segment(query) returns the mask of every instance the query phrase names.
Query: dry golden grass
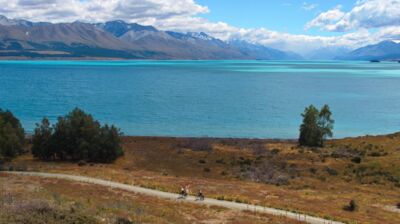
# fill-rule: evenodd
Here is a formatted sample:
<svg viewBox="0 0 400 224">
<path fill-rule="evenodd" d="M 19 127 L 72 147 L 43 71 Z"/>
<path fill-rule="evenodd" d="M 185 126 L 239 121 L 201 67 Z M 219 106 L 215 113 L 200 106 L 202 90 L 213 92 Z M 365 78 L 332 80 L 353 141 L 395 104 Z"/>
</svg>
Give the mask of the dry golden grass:
<svg viewBox="0 0 400 224">
<path fill-rule="evenodd" d="M 131 193 L 119 190 L 111 189 L 99 186 L 54 179 L 46 179 L 34 177 L 27 177 L 4 174 L 0 176 L 0 182 L 3 187 L 0 197 L 0 201 L 5 207 L 8 204 L 18 204 L 18 208 L 25 207 L 28 200 L 30 207 L 37 206 L 38 202 L 45 203 L 51 208 L 57 208 L 58 213 L 62 213 L 64 217 L 73 214 L 79 218 L 75 219 L 73 223 L 86 223 L 92 219 L 96 223 L 115 223 L 119 217 L 126 220 L 130 220 L 134 223 L 235 223 L 285 223 L 294 224 L 298 222 L 279 217 L 261 215 L 257 215 L 247 212 L 239 212 L 217 207 L 210 207 L 166 200 Z M 10 210 L 1 209 L 0 212 L 0 222 L 5 221 L 9 223 L 10 215 L 23 216 L 23 220 L 32 223 L 41 223 L 32 218 L 32 214 L 22 214 L 17 211 L 13 214 L 10 214 Z M 83 222 L 79 222 L 82 217 L 86 217 Z M 46 218 L 42 214 L 41 219 Z M 59 219 L 53 222 L 58 223 Z M 39 211 L 43 213 L 47 212 Z"/>
<path fill-rule="evenodd" d="M 40 162 L 27 155 L 21 156 L 11 163 L 14 167 L 25 166 L 31 170 L 85 175 L 153 188 L 160 190 L 175 192 L 182 186 L 190 184 L 192 190 L 202 189 L 208 197 L 246 202 L 297 211 L 322 217 L 335 219 L 351 223 L 400 223 L 399 213 L 388 210 L 384 206 L 392 206 L 400 201 L 400 135 L 354 138 L 330 141 L 324 149 L 298 148 L 295 142 L 235 139 L 204 139 L 203 142 L 193 139 L 138 137 L 128 137 L 124 139 L 125 155 L 113 164 L 79 166 L 75 163 L 61 162 Z M 351 199 L 355 199 L 360 208 L 355 212 L 349 212 L 342 209 Z M 356 163 L 354 157 L 360 157 L 361 163 Z M 288 184 L 281 182 L 282 178 L 288 180 Z M 206 145 L 212 145 L 212 150 Z"/>
</svg>

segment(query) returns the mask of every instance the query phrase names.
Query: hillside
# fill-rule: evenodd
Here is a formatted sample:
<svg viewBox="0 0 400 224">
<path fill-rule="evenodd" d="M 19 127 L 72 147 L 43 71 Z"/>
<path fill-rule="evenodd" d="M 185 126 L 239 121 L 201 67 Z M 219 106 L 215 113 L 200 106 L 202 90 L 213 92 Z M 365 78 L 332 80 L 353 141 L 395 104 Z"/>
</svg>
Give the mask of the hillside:
<svg viewBox="0 0 400 224">
<path fill-rule="evenodd" d="M 137 59 L 259 59 L 269 60 L 274 59 L 299 59 L 301 56 L 249 43 L 239 45 L 222 41 L 203 33 L 182 33 L 170 31 L 162 31 L 150 26 L 144 26 L 134 23 L 127 23 L 120 20 L 94 24 L 79 22 L 54 24 L 46 22 L 37 23 L 24 20 L 9 19 L 0 15 L 0 57 L 7 58 L 96 58 Z"/>
<path fill-rule="evenodd" d="M 349 53 L 337 58 L 337 59 L 352 60 L 400 60 L 400 43 L 398 43 L 391 41 L 384 41 L 374 45 L 370 45 L 354 50 Z"/>
<path fill-rule="evenodd" d="M 249 212 L 239 212 L 215 206 L 211 207 L 187 203 L 177 203 L 170 201 L 105 187 L 62 180 L 33 177 L 24 177 L 4 174 L 0 174 L 0 181 L 3 187 L 0 202 L 4 206 L 0 211 L 0 223 L 22 223 L 37 224 L 41 223 L 52 224 L 88 224 L 101 223 L 114 224 L 151 223 L 222 223 L 245 224 L 249 222 L 256 223 L 297 224 L 301 223 L 286 218 L 263 215 L 256 215 Z"/>
</svg>

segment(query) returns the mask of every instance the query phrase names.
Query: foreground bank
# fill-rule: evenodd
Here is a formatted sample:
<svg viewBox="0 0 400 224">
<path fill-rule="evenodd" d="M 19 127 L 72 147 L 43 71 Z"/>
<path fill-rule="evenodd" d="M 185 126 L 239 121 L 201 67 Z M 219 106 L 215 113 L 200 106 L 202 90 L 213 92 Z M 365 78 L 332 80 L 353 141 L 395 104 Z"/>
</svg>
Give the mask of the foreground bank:
<svg viewBox="0 0 400 224">
<path fill-rule="evenodd" d="M 352 138 L 328 141 L 323 148 L 298 147 L 297 142 L 285 141 L 238 139 L 184 138 L 123 137 L 122 144 L 125 154 L 112 164 L 95 164 L 80 162 L 41 162 L 35 159 L 29 154 L 25 154 L 3 165 L 3 169 L 36 171 L 89 176 L 168 192 L 178 192 L 181 187 L 189 185 L 193 195 L 201 188 L 207 198 L 212 198 L 283 209 L 344 222 L 373 223 L 396 223 L 400 221 L 396 205 L 400 196 L 399 183 L 400 172 L 398 165 L 400 157 L 398 146 L 400 142 L 400 134 L 383 136 Z M 351 210 L 349 206 L 352 199 L 355 203 L 355 209 Z M 135 213 L 126 215 L 132 218 L 136 217 Z"/>
</svg>

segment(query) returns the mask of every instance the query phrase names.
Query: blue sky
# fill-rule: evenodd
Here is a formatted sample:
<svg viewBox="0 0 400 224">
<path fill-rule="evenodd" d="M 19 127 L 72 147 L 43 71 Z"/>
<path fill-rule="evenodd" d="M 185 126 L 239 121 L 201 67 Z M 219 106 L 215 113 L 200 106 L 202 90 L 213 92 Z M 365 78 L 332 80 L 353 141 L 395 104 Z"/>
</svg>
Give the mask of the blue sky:
<svg viewBox="0 0 400 224">
<path fill-rule="evenodd" d="M 262 27 L 281 32 L 288 32 L 294 34 L 323 35 L 338 35 L 337 33 L 325 32 L 315 29 L 305 30 L 304 26 L 321 12 L 326 11 L 340 5 L 342 6 L 344 11 L 351 9 L 354 5 L 356 1 L 346 0 L 317 0 L 313 1 L 291 0 L 225 0 L 196 0 L 197 3 L 207 6 L 210 10 L 210 12 L 201 16 L 215 22 L 220 21 L 226 22 L 234 26 L 248 28 L 257 28 Z"/>
</svg>

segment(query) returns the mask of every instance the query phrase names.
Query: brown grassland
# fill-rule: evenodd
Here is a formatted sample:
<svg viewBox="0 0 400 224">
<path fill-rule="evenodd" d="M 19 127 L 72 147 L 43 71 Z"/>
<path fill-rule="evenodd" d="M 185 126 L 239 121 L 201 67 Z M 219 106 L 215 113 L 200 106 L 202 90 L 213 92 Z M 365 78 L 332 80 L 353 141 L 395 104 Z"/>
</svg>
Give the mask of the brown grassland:
<svg viewBox="0 0 400 224">
<path fill-rule="evenodd" d="M 98 186 L 55 179 L 48 179 L 0 174 L 0 180 L 3 187 L 0 202 L 2 206 L 0 213 L 0 223 L 25 223 L 68 224 L 113 223 L 147 223 L 247 223 L 269 223 L 294 224 L 298 222 L 279 217 L 254 214 L 250 212 L 239 212 L 217 207 L 210 207 L 186 203 L 165 200 Z"/>
<path fill-rule="evenodd" d="M 171 192 L 177 192 L 181 186 L 189 185 L 194 194 L 199 188 L 204 191 L 206 197 L 249 203 L 285 209 L 350 223 L 400 223 L 400 212 L 394 207 L 400 200 L 400 133 L 386 136 L 371 136 L 328 141 L 324 148 L 300 148 L 295 142 L 287 141 L 239 139 L 199 139 L 144 137 L 124 137 L 123 144 L 125 155 L 112 164 L 80 164 L 69 162 L 42 162 L 35 159 L 28 153 L 4 165 L 5 169 L 18 170 L 26 170 L 84 175 Z M 44 190 L 34 194 L 24 191 L 11 193 L 21 198 L 25 196 L 41 198 L 56 194 L 65 200 L 65 204 L 78 203 L 84 207 L 84 214 L 97 214 L 106 219 L 110 217 L 125 216 L 135 220 L 141 217 L 143 222 L 148 223 L 169 221 L 173 223 L 186 223 L 199 222 L 210 223 L 228 219 L 233 223 L 250 223 L 265 222 L 265 218 L 271 223 L 290 223 L 290 221 L 272 217 L 240 213 L 217 208 L 209 208 L 193 205 L 184 205 L 119 191 L 113 191 L 98 187 L 60 181 L 4 176 L 0 180 L 9 185 L 8 189 L 14 189 L 16 185 L 38 187 Z M 343 209 L 353 198 L 359 207 L 353 212 Z M 135 215 L 137 208 L 144 212 L 142 216 Z"/>
</svg>

